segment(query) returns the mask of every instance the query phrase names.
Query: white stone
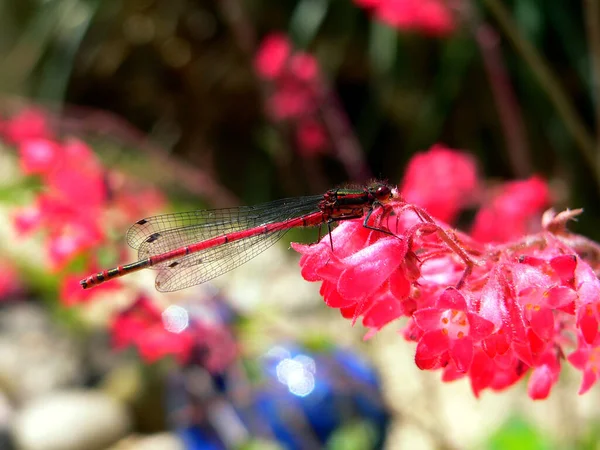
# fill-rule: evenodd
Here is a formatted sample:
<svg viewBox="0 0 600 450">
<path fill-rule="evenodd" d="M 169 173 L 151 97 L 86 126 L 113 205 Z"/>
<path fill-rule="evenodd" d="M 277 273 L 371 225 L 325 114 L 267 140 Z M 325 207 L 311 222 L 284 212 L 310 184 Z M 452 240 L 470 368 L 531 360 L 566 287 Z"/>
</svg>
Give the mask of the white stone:
<svg viewBox="0 0 600 450">
<path fill-rule="evenodd" d="M 63 391 L 39 397 L 24 407 L 17 415 L 12 428 L 14 439 L 19 449 L 26 450 L 101 450 L 116 442 L 127 434 L 130 428 L 131 422 L 128 412 L 124 406 L 114 399 L 99 391 Z"/>
<path fill-rule="evenodd" d="M 108 450 L 185 450 L 185 446 L 183 442 L 180 438 L 173 434 L 164 432 L 166 433 L 159 433 L 143 436 L 130 436 L 121 441 Z"/>
</svg>

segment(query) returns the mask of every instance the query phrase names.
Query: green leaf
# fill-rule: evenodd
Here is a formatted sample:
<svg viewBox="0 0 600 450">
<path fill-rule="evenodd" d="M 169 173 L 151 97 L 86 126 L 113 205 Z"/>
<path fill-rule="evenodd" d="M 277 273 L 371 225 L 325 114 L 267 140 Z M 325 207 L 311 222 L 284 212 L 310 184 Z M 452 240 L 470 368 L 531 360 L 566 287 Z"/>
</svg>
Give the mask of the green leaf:
<svg viewBox="0 0 600 450">
<path fill-rule="evenodd" d="M 507 421 L 504 425 L 491 436 L 485 448 L 492 450 L 503 450 L 507 449 L 516 450 L 545 450 L 553 448 L 548 439 L 544 436 L 534 427 L 523 419 L 518 417 L 513 417 Z"/>
<path fill-rule="evenodd" d="M 376 438 L 376 433 L 374 427 L 368 422 L 365 421 L 361 422 L 355 422 L 337 429 L 332 435 L 327 442 L 326 448 L 329 450 L 363 450 L 373 448 L 372 445 Z"/>
<path fill-rule="evenodd" d="M 378 77 L 382 77 L 389 76 L 394 66 L 398 49 L 398 34 L 397 30 L 389 26 L 376 21 L 372 21 L 369 28 L 369 57 L 373 70 Z"/>
<path fill-rule="evenodd" d="M 301 0 L 291 15 L 289 31 L 295 42 L 300 47 L 305 48 L 313 41 L 325 19 L 330 4 L 328 0 Z"/>
</svg>

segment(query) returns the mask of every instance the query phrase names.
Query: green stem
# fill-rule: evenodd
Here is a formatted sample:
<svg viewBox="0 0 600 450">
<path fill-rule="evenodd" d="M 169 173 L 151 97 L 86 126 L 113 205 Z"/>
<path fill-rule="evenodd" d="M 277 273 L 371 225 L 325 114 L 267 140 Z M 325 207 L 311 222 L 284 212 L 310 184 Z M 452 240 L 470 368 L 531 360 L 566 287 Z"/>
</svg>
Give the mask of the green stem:
<svg viewBox="0 0 600 450">
<path fill-rule="evenodd" d="M 541 87 L 545 91 L 561 118 L 567 130 L 571 135 L 582 155 L 593 168 L 597 182 L 600 183 L 600 169 L 596 163 L 595 146 L 594 140 L 579 116 L 571 102 L 544 60 L 531 43 L 524 37 L 511 17 L 501 0 L 484 0 L 489 9 L 496 19 L 506 35 L 529 66 Z"/>
<path fill-rule="evenodd" d="M 596 165 L 600 168 L 600 2 L 597 0 L 584 0 L 584 16 L 586 20 L 586 28 L 589 46 L 590 59 L 592 68 L 592 80 L 596 125 Z"/>
</svg>

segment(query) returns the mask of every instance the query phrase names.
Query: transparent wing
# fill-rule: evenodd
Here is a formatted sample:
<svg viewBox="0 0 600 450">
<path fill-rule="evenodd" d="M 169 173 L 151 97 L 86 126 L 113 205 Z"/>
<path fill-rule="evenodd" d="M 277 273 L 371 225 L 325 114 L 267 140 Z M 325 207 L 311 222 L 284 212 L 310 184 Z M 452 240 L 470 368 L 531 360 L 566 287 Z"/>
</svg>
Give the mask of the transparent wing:
<svg viewBox="0 0 600 450">
<path fill-rule="evenodd" d="M 301 216 L 318 210 L 318 203 L 323 197 L 320 195 L 304 197 L 283 199 L 259 205 L 211 210 L 202 210 L 161 215 L 145 218 L 135 223 L 128 231 L 126 236 L 127 244 L 146 255 L 152 255 L 233 232 L 255 227 L 263 224 L 279 222 L 292 218 Z"/>
<path fill-rule="evenodd" d="M 318 211 L 318 204 L 323 196 L 311 196 L 276 201 L 257 206 L 177 213 L 150 217 L 140 220 L 130 228 L 127 234 L 127 243 L 138 250 L 138 257 L 142 259 L 220 236 L 265 225 L 278 223 Z M 162 262 L 152 267 L 159 270 L 156 281 L 156 288 L 160 291 L 173 291 L 205 282 L 235 268 L 253 258 L 274 244 L 289 230 L 282 224 L 282 228 L 276 227 L 268 232 L 249 236 L 242 239 L 223 243 L 183 257 Z"/>
<path fill-rule="evenodd" d="M 253 236 L 242 240 L 231 242 L 196 253 L 188 255 L 176 261 L 170 262 L 168 266 L 161 266 L 155 282 L 156 289 L 162 292 L 173 291 L 203 283 L 219 276 L 241 265 L 264 251 L 278 241 L 289 229 L 285 228 L 270 233 Z"/>
</svg>

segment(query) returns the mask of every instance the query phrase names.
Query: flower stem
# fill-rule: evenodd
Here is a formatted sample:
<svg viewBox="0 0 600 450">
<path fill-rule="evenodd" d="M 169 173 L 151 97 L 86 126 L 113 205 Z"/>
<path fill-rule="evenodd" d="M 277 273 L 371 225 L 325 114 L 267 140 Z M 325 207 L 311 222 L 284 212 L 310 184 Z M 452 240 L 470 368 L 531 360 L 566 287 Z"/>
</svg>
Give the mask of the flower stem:
<svg viewBox="0 0 600 450">
<path fill-rule="evenodd" d="M 532 174 L 532 164 L 529 154 L 523 123 L 521 111 L 500 53 L 498 44 L 499 38 L 496 32 L 488 23 L 476 23 L 473 30 L 476 40 L 480 48 L 492 93 L 494 97 L 499 116 L 504 132 L 508 156 L 515 175 L 519 178 L 525 178 Z"/>
<path fill-rule="evenodd" d="M 600 167 L 600 4 L 598 0 L 584 0 L 584 16 L 586 20 L 586 29 L 588 38 L 589 46 L 590 59 L 592 67 L 592 77 L 593 95 L 595 111 L 596 127 L 596 156 L 597 160 L 596 164 Z"/>
<path fill-rule="evenodd" d="M 484 0 L 490 11 L 494 15 L 504 32 L 528 65 L 537 79 L 541 87 L 547 94 L 562 120 L 567 130 L 571 135 L 582 155 L 593 168 L 597 183 L 600 183 L 600 169 L 596 163 L 595 146 L 593 138 L 577 113 L 572 103 L 567 96 L 556 78 L 550 70 L 547 64 L 531 43 L 521 33 L 501 0 Z"/>
</svg>

